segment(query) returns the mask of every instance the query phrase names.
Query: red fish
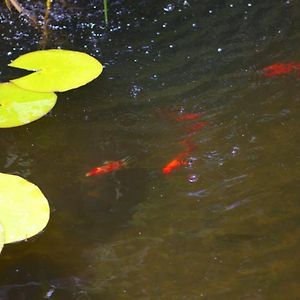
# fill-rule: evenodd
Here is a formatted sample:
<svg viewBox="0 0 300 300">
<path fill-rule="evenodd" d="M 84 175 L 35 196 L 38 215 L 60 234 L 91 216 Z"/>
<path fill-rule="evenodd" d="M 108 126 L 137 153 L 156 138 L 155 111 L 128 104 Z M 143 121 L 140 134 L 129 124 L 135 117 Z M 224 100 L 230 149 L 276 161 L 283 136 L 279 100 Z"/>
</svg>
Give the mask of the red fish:
<svg viewBox="0 0 300 300">
<path fill-rule="evenodd" d="M 182 114 L 176 118 L 176 121 L 179 122 L 193 120 L 197 119 L 203 116 L 202 115 L 201 113 L 185 113 L 183 114 Z"/>
<path fill-rule="evenodd" d="M 176 157 L 176 158 L 169 162 L 162 170 L 163 174 L 168 174 L 172 172 L 175 169 L 180 168 L 178 167 L 188 165 L 188 162 L 180 157 Z"/>
<path fill-rule="evenodd" d="M 182 166 L 184 166 L 188 165 L 188 161 L 186 159 L 190 152 L 195 149 L 196 146 L 193 144 L 188 140 L 184 140 L 180 142 L 185 145 L 187 149 L 184 151 L 180 153 L 172 160 L 166 165 L 164 166 L 162 170 L 163 174 L 168 174 L 172 172 L 174 170 Z"/>
<path fill-rule="evenodd" d="M 290 73 L 294 71 L 298 71 L 298 76 L 300 76 L 300 64 L 298 63 L 277 63 L 263 68 L 263 72 L 264 72 L 263 76 L 266 77 L 280 76 L 281 75 Z"/>
<path fill-rule="evenodd" d="M 194 133 L 200 130 L 208 125 L 208 122 L 206 121 L 201 121 L 203 122 L 199 122 L 189 125 L 190 126 L 186 126 L 186 130 L 190 133 Z"/>
<path fill-rule="evenodd" d="M 86 174 L 87 177 L 98 175 L 101 175 L 109 173 L 125 168 L 127 168 L 129 163 L 132 159 L 131 157 L 126 157 L 126 158 L 116 161 L 109 161 L 105 163 L 104 164 L 104 165 L 96 167 L 92 169 L 87 173 Z"/>
</svg>

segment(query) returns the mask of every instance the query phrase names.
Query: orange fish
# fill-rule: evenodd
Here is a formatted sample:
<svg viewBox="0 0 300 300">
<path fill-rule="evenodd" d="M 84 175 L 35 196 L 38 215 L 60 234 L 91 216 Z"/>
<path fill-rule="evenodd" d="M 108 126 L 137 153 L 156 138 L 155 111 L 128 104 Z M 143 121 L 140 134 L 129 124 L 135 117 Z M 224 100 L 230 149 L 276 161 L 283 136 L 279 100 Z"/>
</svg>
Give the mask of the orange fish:
<svg viewBox="0 0 300 300">
<path fill-rule="evenodd" d="M 190 133 L 194 133 L 198 131 L 199 130 L 200 130 L 208 125 L 208 122 L 206 121 L 201 121 L 203 122 L 199 122 L 189 125 L 190 126 L 186 126 L 186 130 Z"/>
<path fill-rule="evenodd" d="M 163 174 L 168 174 L 172 172 L 175 169 L 179 168 L 180 166 L 184 166 L 188 165 L 188 163 L 187 161 L 180 158 L 181 157 L 176 157 L 176 158 L 169 162 L 162 170 Z"/>
<path fill-rule="evenodd" d="M 87 177 L 98 175 L 101 175 L 109 173 L 125 168 L 127 168 L 129 163 L 133 160 L 132 159 L 131 157 L 124 157 L 126 158 L 116 161 L 109 161 L 105 163 L 104 164 L 104 165 L 96 167 L 92 169 L 87 173 L 86 174 Z"/>
<path fill-rule="evenodd" d="M 162 170 L 163 174 L 168 174 L 172 172 L 174 170 L 182 166 L 185 166 L 189 164 L 187 160 L 186 159 L 190 152 L 195 149 L 196 146 L 193 144 L 188 140 L 184 140 L 180 142 L 188 148 L 184 151 L 180 153 L 172 160 L 166 165 L 164 166 Z"/>
<path fill-rule="evenodd" d="M 182 114 L 176 118 L 176 121 L 179 122 L 193 120 L 197 119 L 203 116 L 202 115 L 201 113 L 185 113 L 183 114 Z"/>
<path fill-rule="evenodd" d="M 277 63 L 263 68 L 263 76 L 266 77 L 270 77 L 277 76 L 290 73 L 295 70 L 298 71 L 298 75 L 300 76 L 300 64 L 298 63 Z"/>
</svg>

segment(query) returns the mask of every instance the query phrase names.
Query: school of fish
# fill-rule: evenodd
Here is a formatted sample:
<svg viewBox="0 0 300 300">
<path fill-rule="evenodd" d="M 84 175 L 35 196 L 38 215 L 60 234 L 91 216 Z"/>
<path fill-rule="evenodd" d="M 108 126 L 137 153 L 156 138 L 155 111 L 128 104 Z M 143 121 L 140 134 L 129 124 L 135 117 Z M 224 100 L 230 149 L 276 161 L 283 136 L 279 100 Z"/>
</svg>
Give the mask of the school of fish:
<svg viewBox="0 0 300 300">
<path fill-rule="evenodd" d="M 204 115 L 201 113 L 197 112 L 195 113 L 181 113 L 175 117 L 176 122 L 184 122 L 197 121 L 184 126 L 185 131 L 188 135 L 188 138 L 179 142 L 186 148 L 179 153 L 164 166 L 163 165 L 162 172 L 164 174 L 169 174 L 180 167 L 189 166 L 188 158 L 191 153 L 196 147 L 190 138 L 192 135 L 208 125 L 208 121 L 198 121 L 198 119 Z M 266 78 L 270 78 L 275 76 L 279 76 L 295 72 L 300 76 L 300 63 L 291 62 L 287 63 L 277 63 L 267 66 L 262 69 L 262 76 Z M 126 168 L 130 165 L 133 160 L 133 157 L 126 157 L 120 160 L 114 161 L 109 161 L 104 163 L 103 165 L 92 168 L 86 175 L 88 177 L 107 174 Z"/>
</svg>

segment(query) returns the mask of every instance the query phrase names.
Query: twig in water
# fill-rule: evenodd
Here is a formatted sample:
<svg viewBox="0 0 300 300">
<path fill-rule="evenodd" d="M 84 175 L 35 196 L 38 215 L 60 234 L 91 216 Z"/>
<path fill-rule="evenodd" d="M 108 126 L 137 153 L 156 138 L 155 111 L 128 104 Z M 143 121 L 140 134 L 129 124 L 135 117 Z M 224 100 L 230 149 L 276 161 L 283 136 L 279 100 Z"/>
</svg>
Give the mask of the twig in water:
<svg viewBox="0 0 300 300">
<path fill-rule="evenodd" d="M 24 15 L 30 19 L 33 23 L 35 26 L 36 24 L 36 20 L 35 16 L 33 16 L 31 12 L 22 7 L 22 5 L 17 1 L 19 0 L 5 0 L 5 4 L 10 11 L 13 6 L 17 11 L 19 13 Z"/>
</svg>

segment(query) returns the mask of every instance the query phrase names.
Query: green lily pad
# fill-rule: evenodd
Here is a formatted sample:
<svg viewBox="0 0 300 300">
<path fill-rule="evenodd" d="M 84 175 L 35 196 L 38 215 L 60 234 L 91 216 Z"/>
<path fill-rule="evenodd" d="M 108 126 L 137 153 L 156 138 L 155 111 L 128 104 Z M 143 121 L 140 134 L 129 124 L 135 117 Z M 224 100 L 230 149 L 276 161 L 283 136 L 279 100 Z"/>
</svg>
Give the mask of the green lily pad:
<svg viewBox="0 0 300 300">
<path fill-rule="evenodd" d="M 47 224 L 50 216 L 50 211 L 48 201 L 37 186 L 18 176 L 8 174 L 0 173 L 0 221 L 4 229 L 4 242 L 5 244 L 27 239 L 42 231 Z"/>
<path fill-rule="evenodd" d="M 2 225 L 0 223 L 0 254 L 3 248 L 4 242 L 4 230 Z"/>
<path fill-rule="evenodd" d="M 44 93 L 34 92 L 22 89 L 11 83 L 0 83 L 0 128 L 14 127 L 26 124 L 31 122 L 40 118 L 46 114 L 53 108 L 56 103 L 57 97 L 55 93 Z"/>
<path fill-rule="evenodd" d="M 75 51 L 55 49 L 48 50 L 42 50 L 29 53 L 22 55 L 9 64 L 9 66 L 37 72 L 10 81 L 22 88 L 34 91 L 42 92 L 65 91 L 79 87 L 91 81 L 100 75 L 103 68 L 100 62 L 91 56 L 85 53 Z"/>
</svg>

